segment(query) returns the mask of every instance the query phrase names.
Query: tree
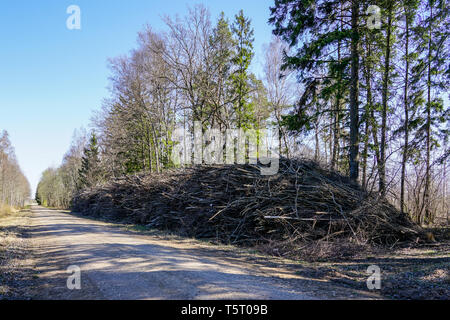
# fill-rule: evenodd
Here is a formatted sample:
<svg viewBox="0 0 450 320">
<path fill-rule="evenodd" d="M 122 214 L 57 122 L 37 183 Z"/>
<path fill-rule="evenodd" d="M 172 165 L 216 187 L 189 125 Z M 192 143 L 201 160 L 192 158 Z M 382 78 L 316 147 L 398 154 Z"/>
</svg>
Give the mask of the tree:
<svg viewBox="0 0 450 320">
<path fill-rule="evenodd" d="M 81 167 L 79 171 L 79 186 L 82 188 L 90 188 L 94 186 L 101 181 L 102 175 L 101 166 L 100 168 L 99 148 L 97 138 L 94 132 L 92 132 L 88 147 L 84 149 L 84 154 L 82 158 Z"/>
<path fill-rule="evenodd" d="M 382 114 L 380 151 L 379 166 L 379 191 L 382 196 L 385 196 L 386 192 L 386 155 L 387 133 L 387 116 L 388 110 L 389 88 L 392 83 L 391 65 L 392 53 L 392 46 L 394 30 L 395 13 L 396 9 L 395 2 L 391 0 L 387 0 L 385 4 L 387 17 L 385 42 L 384 47 L 384 59 L 382 87 Z"/>
<path fill-rule="evenodd" d="M 214 114 L 212 122 L 212 126 L 218 125 L 221 130 L 227 129 L 231 128 L 232 122 L 233 108 L 230 107 L 233 102 L 232 87 L 230 81 L 232 70 L 232 60 L 234 48 L 234 42 L 231 30 L 228 21 L 225 17 L 224 13 L 222 12 L 216 26 L 213 30 L 210 40 L 213 71 L 210 79 L 213 83 L 211 86 L 212 90 L 209 101 Z"/>
<path fill-rule="evenodd" d="M 280 153 L 284 153 L 289 158 L 289 148 L 287 140 L 287 136 L 288 134 L 285 126 L 283 126 L 283 116 L 285 116 L 286 111 L 292 107 L 295 94 L 294 90 L 295 86 L 293 77 L 293 73 L 282 69 L 283 63 L 283 56 L 284 52 L 288 51 L 288 46 L 278 37 L 273 37 L 272 41 L 265 50 L 265 61 L 264 65 L 265 81 L 268 93 L 268 100 L 270 107 L 270 111 L 273 116 L 275 125 L 279 131 L 279 147 Z M 284 149 L 282 146 L 284 143 Z"/>
<path fill-rule="evenodd" d="M 447 139 L 449 133 L 447 128 L 442 128 L 443 124 L 449 121 L 450 116 L 448 110 L 445 110 L 441 93 L 448 91 L 450 78 L 448 57 L 449 51 L 447 40 L 449 36 L 449 7 L 447 1 L 427 0 L 423 5 L 426 15 L 420 23 L 415 29 L 415 34 L 420 44 L 418 49 L 421 55 L 420 63 L 416 71 L 415 82 L 420 83 L 426 88 L 425 123 L 419 130 L 420 134 L 425 137 L 424 150 L 425 148 L 425 180 L 423 198 L 423 204 L 424 212 L 423 221 L 426 223 L 431 223 L 433 219 L 433 214 L 431 208 L 431 187 L 432 165 L 431 150 L 439 146 L 436 139 L 439 135 L 445 139 Z M 418 219 L 422 222 L 422 214 L 419 214 Z"/>
<path fill-rule="evenodd" d="M 249 100 L 249 95 L 251 91 L 249 83 L 249 74 L 248 70 L 254 55 L 253 49 L 254 35 L 254 31 L 251 26 L 251 21 L 249 18 L 245 17 L 242 9 L 236 17 L 231 29 L 233 33 L 235 46 L 235 52 L 232 61 L 235 69 L 231 76 L 231 81 L 233 85 L 233 90 L 235 97 L 235 102 L 234 102 L 236 117 L 236 121 L 238 128 L 250 129 L 255 127 L 254 110 L 254 106 Z"/>
<path fill-rule="evenodd" d="M 404 140 L 402 156 L 400 201 L 400 209 L 402 213 L 408 212 L 405 199 L 406 183 L 406 177 L 407 163 L 410 158 L 410 131 L 414 128 L 412 120 L 413 120 L 413 110 L 417 110 L 417 106 L 422 102 L 420 98 L 421 94 L 414 93 L 410 85 L 411 66 L 417 61 L 417 54 L 410 52 L 410 45 L 412 38 L 412 34 L 411 30 L 417 13 L 419 2 L 418 0 L 408 0 L 403 2 L 404 20 L 404 31 L 401 35 L 404 42 L 404 91 L 403 95 L 404 113 L 404 123 L 403 127 L 404 135 Z"/>
</svg>

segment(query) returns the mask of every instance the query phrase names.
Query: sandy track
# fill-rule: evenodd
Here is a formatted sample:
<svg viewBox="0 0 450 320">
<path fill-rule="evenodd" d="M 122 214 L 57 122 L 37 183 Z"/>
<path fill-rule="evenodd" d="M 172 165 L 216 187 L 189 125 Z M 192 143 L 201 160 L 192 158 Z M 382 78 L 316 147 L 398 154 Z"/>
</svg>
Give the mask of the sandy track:
<svg viewBox="0 0 450 320">
<path fill-rule="evenodd" d="M 300 277 L 292 268 L 288 268 L 281 263 L 261 258 L 252 258 L 247 254 L 232 250 L 216 248 L 190 240 L 183 241 L 167 240 L 152 236 L 138 235 L 107 224 L 40 207 L 34 207 L 30 232 L 35 248 L 35 264 L 38 275 L 37 283 L 34 287 L 34 296 L 39 299 L 299 299 L 344 298 L 374 298 L 368 294 L 336 286 L 317 279 Z M 68 274 L 66 270 L 69 265 L 78 265 L 81 269 L 81 290 L 68 290 L 66 284 Z"/>
</svg>

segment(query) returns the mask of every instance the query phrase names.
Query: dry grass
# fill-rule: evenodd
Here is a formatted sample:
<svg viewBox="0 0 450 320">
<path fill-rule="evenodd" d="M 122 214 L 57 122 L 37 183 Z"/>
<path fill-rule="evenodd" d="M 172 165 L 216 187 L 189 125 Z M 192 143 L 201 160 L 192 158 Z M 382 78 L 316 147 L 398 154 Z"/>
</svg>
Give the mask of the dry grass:
<svg viewBox="0 0 450 320">
<path fill-rule="evenodd" d="M 24 231 L 29 223 L 29 211 L 19 211 L 13 208 L 3 206 L 0 217 L 0 300 L 5 299 L 27 299 L 28 296 L 26 292 L 30 288 L 31 275 L 29 265 L 30 264 L 31 240 L 25 236 Z"/>
<path fill-rule="evenodd" d="M 7 205 L 1 205 L 0 203 L 0 218 L 3 218 L 8 216 L 12 213 L 14 212 L 12 207 L 11 207 Z"/>
</svg>

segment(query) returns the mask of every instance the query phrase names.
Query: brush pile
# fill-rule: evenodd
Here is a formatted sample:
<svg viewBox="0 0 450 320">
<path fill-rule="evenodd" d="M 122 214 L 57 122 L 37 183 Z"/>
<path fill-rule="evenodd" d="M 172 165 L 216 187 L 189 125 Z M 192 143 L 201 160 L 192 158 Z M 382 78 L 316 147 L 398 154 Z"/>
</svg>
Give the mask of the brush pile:
<svg viewBox="0 0 450 320">
<path fill-rule="evenodd" d="M 168 171 L 158 174 L 146 174 L 122 177 L 103 186 L 80 193 L 73 199 L 73 211 L 88 215 L 99 215 L 127 222 L 143 224 L 156 229 L 172 231 L 183 236 L 216 239 L 220 242 L 250 246 L 272 243 L 277 243 L 281 251 L 300 247 L 303 243 L 322 241 L 330 242 L 343 240 L 358 243 L 389 245 L 417 238 L 422 232 L 412 221 L 387 202 L 370 195 L 341 175 L 331 172 L 308 160 L 292 160 L 280 159 L 279 174 L 272 176 L 262 176 L 258 166 L 243 165 L 199 166 Z"/>
</svg>

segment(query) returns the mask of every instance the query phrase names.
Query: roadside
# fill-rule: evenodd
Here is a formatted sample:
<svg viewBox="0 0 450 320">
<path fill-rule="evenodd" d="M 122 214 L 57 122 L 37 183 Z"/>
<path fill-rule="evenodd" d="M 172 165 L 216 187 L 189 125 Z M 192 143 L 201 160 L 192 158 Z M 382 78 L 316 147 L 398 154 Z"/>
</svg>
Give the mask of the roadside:
<svg viewBox="0 0 450 320">
<path fill-rule="evenodd" d="M 28 237 L 28 230 L 31 222 L 30 218 L 32 213 L 29 209 L 18 212 L 11 212 L 0 217 L 0 300 L 9 300 L 22 299 L 27 300 L 33 298 L 29 290 L 33 285 L 36 276 L 33 266 L 33 256 L 32 239 Z"/>
</svg>

